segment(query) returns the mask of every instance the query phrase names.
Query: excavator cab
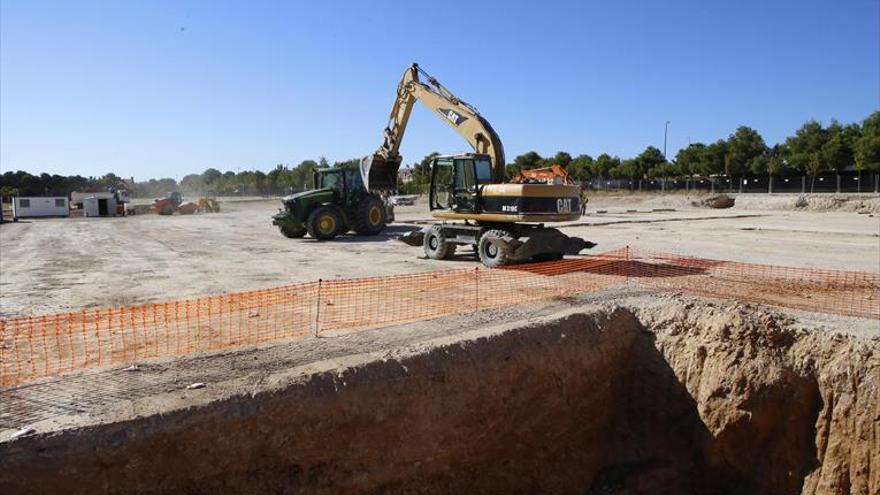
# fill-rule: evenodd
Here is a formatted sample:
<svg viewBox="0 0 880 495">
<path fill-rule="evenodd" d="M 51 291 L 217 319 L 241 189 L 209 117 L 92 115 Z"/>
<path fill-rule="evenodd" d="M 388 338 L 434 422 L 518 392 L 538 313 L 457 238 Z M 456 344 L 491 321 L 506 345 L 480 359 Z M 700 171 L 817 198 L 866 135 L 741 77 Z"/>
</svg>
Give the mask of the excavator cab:
<svg viewBox="0 0 880 495">
<path fill-rule="evenodd" d="M 457 213 L 477 213 L 481 210 L 478 198 L 481 186 L 493 182 L 491 161 L 488 155 L 468 153 L 457 155 L 443 156 L 435 158 L 432 163 L 432 174 L 431 187 L 429 195 L 429 210 L 450 210 Z"/>
</svg>

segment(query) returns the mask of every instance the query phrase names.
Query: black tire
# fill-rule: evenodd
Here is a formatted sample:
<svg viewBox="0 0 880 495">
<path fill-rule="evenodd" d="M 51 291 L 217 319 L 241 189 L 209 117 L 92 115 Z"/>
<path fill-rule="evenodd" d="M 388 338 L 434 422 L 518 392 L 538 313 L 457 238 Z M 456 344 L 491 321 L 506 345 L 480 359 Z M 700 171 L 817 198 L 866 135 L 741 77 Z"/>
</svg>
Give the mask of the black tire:
<svg viewBox="0 0 880 495">
<path fill-rule="evenodd" d="M 500 238 L 511 235 L 503 230 L 490 230 L 482 234 L 478 242 L 478 255 L 482 263 L 486 266 L 492 268 L 503 266 L 511 262 L 507 255 L 506 248 L 499 243 Z"/>
<path fill-rule="evenodd" d="M 564 253 L 541 253 L 543 254 L 533 255 L 532 260 L 536 262 L 559 261 L 564 258 Z"/>
<path fill-rule="evenodd" d="M 304 227 L 295 227 L 283 225 L 279 227 L 281 232 L 285 237 L 290 238 L 301 238 L 305 236 L 308 230 Z"/>
<path fill-rule="evenodd" d="M 322 206 L 315 209 L 309 216 L 306 223 L 306 228 L 309 235 L 313 238 L 319 240 L 331 240 L 345 230 L 343 217 L 337 209 L 331 206 Z"/>
<path fill-rule="evenodd" d="M 386 213 L 383 201 L 378 196 L 370 195 L 363 198 L 354 209 L 352 216 L 353 229 L 357 235 L 375 235 L 380 233 L 384 228 L 386 224 Z"/>
<path fill-rule="evenodd" d="M 451 258 L 454 254 L 457 246 L 448 242 L 442 231 L 442 226 L 434 224 L 431 228 L 424 236 L 423 245 L 426 256 L 431 259 L 439 260 Z"/>
</svg>

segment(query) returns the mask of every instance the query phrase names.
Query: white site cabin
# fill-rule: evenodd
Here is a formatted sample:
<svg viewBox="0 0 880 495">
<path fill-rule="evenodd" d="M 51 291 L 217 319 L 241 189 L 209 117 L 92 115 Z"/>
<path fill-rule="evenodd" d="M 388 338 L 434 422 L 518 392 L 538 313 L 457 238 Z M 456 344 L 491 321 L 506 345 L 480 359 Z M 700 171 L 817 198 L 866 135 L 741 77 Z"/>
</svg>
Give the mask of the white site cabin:
<svg viewBox="0 0 880 495">
<path fill-rule="evenodd" d="M 21 218 L 50 217 L 65 217 L 69 216 L 69 200 L 65 197 L 13 197 L 13 222 Z"/>
</svg>

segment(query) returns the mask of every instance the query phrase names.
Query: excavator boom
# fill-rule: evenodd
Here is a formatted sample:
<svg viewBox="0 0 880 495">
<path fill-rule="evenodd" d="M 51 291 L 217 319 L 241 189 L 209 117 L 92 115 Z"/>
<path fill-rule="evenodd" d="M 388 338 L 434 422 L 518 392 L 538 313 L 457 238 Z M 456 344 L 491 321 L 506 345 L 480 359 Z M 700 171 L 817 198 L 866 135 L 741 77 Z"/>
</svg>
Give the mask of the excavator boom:
<svg viewBox="0 0 880 495">
<path fill-rule="evenodd" d="M 384 141 L 375 153 L 361 160 L 361 171 L 367 191 L 376 192 L 388 192 L 396 189 L 397 176 L 402 160 L 399 150 L 415 100 L 420 101 L 437 115 L 467 141 L 476 153 L 489 155 L 492 161 L 494 182 L 502 182 L 504 177 L 505 158 L 502 143 L 496 132 L 474 107 L 455 96 L 435 79 L 414 63 L 404 73 L 398 86 L 396 97 L 390 113 L 388 123 L 384 131 Z M 424 76 L 424 81 L 419 76 Z"/>
</svg>

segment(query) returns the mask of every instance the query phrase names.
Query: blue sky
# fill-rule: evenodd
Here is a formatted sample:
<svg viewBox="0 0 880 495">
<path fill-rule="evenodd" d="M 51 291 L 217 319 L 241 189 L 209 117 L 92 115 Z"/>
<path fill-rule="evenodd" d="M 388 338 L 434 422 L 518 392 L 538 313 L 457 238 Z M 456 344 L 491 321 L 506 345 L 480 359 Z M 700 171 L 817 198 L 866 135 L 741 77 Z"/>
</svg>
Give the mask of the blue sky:
<svg viewBox="0 0 880 495">
<path fill-rule="evenodd" d="M 400 74 L 415 60 L 459 96 L 475 105 L 499 132 L 510 159 L 524 151 L 635 155 L 650 144 L 662 148 L 664 121 L 669 120 L 669 157 L 688 143 L 724 138 L 742 123 L 757 128 L 771 145 L 793 132 L 805 119 L 858 121 L 880 107 L 880 11 L 877 0 L 815 1 L 559 2 L 547 1 L 420 2 L 251 2 L 187 1 L 57 2 L 2 0 L 0 11 L 0 169 L 98 176 L 110 171 L 137 178 L 176 177 L 214 167 L 224 170 L 270 167 L 325 155 L 331 161 L 366 155 L 377 148 Z M 407 164 L 432 151 L 465 151 L 468 145 L 424 108 L 417 106 L 401 150 Z"/>
</svg>

